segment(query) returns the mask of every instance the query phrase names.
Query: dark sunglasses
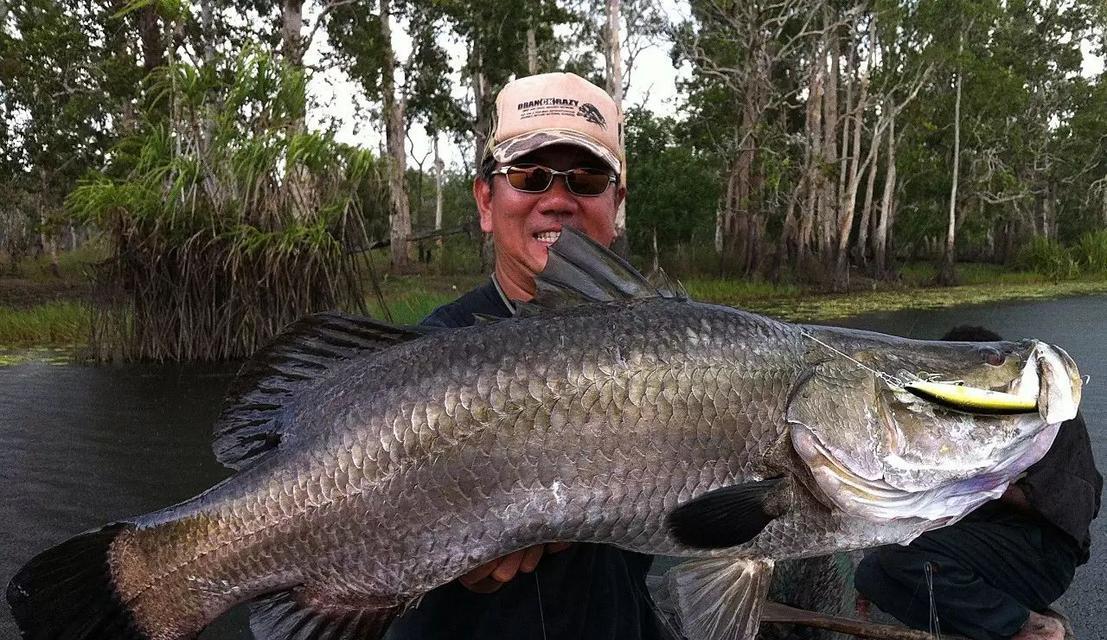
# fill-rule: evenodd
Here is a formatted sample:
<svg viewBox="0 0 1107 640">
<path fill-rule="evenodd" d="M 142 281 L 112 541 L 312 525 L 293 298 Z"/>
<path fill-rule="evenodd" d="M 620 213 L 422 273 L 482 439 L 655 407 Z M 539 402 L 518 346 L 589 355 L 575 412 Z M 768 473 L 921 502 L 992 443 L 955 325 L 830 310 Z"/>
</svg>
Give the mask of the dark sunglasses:
<svg viewBox="0 0 1107 640">
<path fill-rule="evenodd" d="M 505 175 L 509 184 L 517 191 L 529 193 L 541 193 L 550 188 L 556 176 L 564 176 L 567 187 L 571 193 L 581 196 L 598 196 L 605 192 L 609 185 L 616 182 L 616 177 L 605 170 L 585 168 L 576 168 L 565 171 L 560 171 L 539 165 L 509 165 L 492 171 L 492 175 L 501 174 Z"/>
</svg>

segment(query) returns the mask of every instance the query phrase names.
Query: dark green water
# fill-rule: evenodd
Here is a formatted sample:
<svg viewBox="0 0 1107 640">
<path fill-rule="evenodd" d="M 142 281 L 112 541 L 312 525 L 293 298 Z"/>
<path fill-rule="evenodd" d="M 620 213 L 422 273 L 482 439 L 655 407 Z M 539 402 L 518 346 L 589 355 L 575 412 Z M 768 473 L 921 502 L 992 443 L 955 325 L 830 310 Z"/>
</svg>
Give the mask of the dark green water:
<svg viewBox="0 0 1107 640">
<path fill-rule="evenodd" d="M 209 452 L 209 430 L 233 368 L 151 366 L 95 367 L 67 364 L 29 363 L 0 367 L 0 583 L 6 584 L 18 567 L 36 552 L 81 531 L 127 516 L 148 512 L 195 495 L 228 475 Z M 936 338 L 956 323 L 983 324 L 1009 337 L 1036 336 L 1065 347 L 1091 379 L 1085 391 L 1083 408 L 1100 465 L 1107 459 L 1107 297 L 1090 297 L 917 312 L 866 315 L 839 324 L 922 338 Z M 1100 585 L 1107 584 L 1107 518 L 1093 523 L 1092 562 L 1078 570 L 1076 582 L 1062 601 L 1082 638 L 1107 638 L 1107 592 Z M 248 638 L 239 614 L 208 629 L 201 637 L 210 640 Z M 0 614 L 0 638 L 16 638 L 15 626 L 6 612 Z"/>
<path fill-rule="evenodd" d="M 152 366 L 99 367 L 35 362 L 0 368 L 0 580 L 5 586 L 14 572 L 35 553 L 76 533 L 122 518 L 152 511 L 194 496 L 230 474 L 214 458 L 209 447 L 209 430 L 234 367 Z M 205 639 L 251 638 L 237 615 L 202 634 Z M 18 633 L 4 603 L 0 623 L 0 638 L 16 638 Z"/>
</svg>

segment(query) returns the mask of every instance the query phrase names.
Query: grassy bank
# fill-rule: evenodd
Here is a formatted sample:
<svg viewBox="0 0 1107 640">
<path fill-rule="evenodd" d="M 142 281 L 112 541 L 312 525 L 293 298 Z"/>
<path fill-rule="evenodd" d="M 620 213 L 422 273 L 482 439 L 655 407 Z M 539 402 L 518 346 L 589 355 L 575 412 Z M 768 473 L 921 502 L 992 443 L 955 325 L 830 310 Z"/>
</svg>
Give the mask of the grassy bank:
<svg viewBox="0 0 1107 640">
<path fill-rule="evenodd" d="M 86 341 L 90 324 L 89 309 L 86 303 L 70 300 L 59 300 L 18 308 L 0 306 L 0 347 L 10 348 L 25 347 L 79 345 Z"/>
<path fill-rule="evenodd" d="M 878 311 L 939 308 L 965 304 L 979 304 L 1020 299 L 1034 299 L 1107 293 L 1107 276 L 1055 281 L 1035 272 L 1006 272 L 994 265 L 961 265 L 959 272 L 963 285 L 946 288 L 929 287 L 934 275 L 932 264 L 905 266 L 898 283 L 881 283 L 856 279 L 849 294 L 826 294 L 802 285 L 692 277 L 682 281 L 693 298 L 742 308 L 792 321 L 821 321 Z M 45 347 L 78 347 L 85 343 L 90 311 L 84 300 L 88 290 L 77 275 L 79 264 L 73 261 L 60 279 L 47 275 L 39 265 L 27 269 L 34 277 L 21 279 L 0 278 L 0 351 Z M 399 324 L 415 323 L 436 307 L 452 300 L 484 279 L 475 275 L 451 276 L 417 275 L 385 277 L 381 283 L 384 304 L 373 294 L 366 301 L 371 315 Z"/>
</svg>

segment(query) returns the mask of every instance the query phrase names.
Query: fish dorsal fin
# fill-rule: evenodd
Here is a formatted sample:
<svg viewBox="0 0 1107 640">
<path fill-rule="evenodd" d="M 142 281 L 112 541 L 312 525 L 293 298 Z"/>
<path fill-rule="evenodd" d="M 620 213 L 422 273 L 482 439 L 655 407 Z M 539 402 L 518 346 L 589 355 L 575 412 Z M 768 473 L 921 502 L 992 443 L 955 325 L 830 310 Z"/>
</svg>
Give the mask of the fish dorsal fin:
<svg viewBox="0 0 1107 640">
<path fill-rule="evenodd" d="M 679 292 L 670 289 L 656 287 L 624 259 L 600 245 L 582 233 L 570 227 L 563 227 L 559 239 L 549 248 L 546 266 L 536 277 L 536 295 L 533 301 L 519 306 L 519 315 L 529 315 L 542 309 L 559 308 L 581 304 L 659 297 L 672 298 L 685 298 Z"/>
<path fill-rule="evenodd" d="M 406 327 L 396 327 L 364 317 L 334 312 L 325 312 L 309 316 L 290 325 L 242 366 L 224 401 L 223 409 L 215 424 L 213 447 L 217 459 L 226 466 L 237 470 L 247 466 L 260 455 L 275 449 L 286 434 L 285 413 L 298 396 L 324 378 L 336 367 L 351 360 L 424 335 L 429 329 Z"/>
<path fill-rule="evenodd" d="M 251 604 L 250 625 L 254 637 L 275 640 L 374 640 L 382 637 L 393 619 L 402 609 L 402 605 L 392 604 L 385 606 L 357 603 L 362 606 L 352 606 L 348 601 L 349 597 L 321 592 L 317 594 L 304 586 L 288 591 L 276 593 Z"/>
<path fill-rule="evenodd" d="M 686 562 L 675 567 L 666 574 L 666 584 L 678 614 L 683 636 L 689 640 L 754 640 L 759 626 L 761 611 L 768 593 L 774 564 L 771 559 L 721 557 Z"/>
<path fill-rule="evenodd" d="M 685 299 L 690 298 L 682 283 L 678 280 L 671 277 L 663 269 L 659 268 L 650 274 L 648 280 L 654 288 L 661 292 L 667 293 L 666 297 L 673 297 L 681 299 Z"/>
</svg>

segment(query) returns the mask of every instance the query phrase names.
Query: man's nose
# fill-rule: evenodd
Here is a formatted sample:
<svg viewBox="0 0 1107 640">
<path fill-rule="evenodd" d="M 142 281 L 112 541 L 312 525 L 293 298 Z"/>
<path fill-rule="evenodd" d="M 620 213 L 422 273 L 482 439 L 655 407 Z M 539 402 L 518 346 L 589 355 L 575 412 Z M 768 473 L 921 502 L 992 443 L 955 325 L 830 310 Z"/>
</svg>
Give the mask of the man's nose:
<svg viewBox="0 0 1107 640">
<path fill-rule="evenodd" d="M 541 213 L 549 215 L 560 214 L 573 214 L 579 209 L 579 203 L 576 196 L 569 191 L 566 181 L 566 176 L 555 176 L 551 185 L 541 196 L 536 208 Z"/>
</svg>

